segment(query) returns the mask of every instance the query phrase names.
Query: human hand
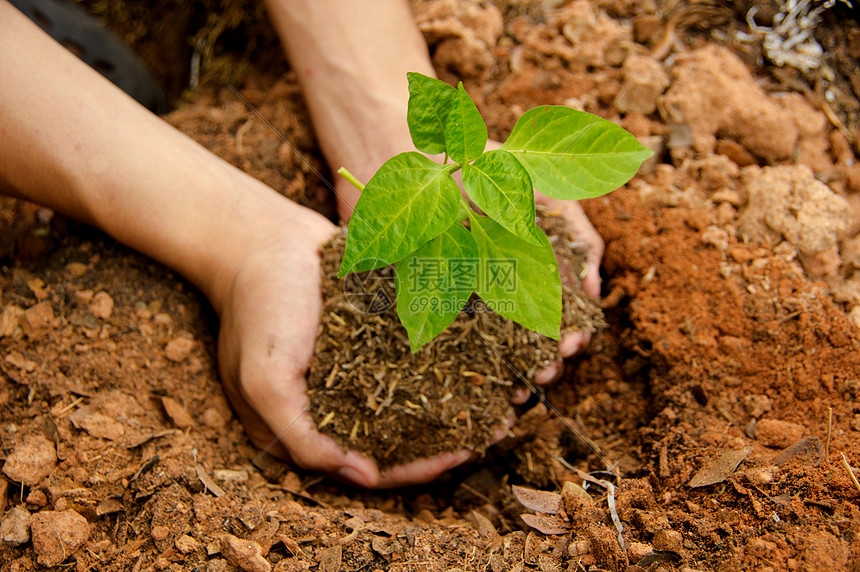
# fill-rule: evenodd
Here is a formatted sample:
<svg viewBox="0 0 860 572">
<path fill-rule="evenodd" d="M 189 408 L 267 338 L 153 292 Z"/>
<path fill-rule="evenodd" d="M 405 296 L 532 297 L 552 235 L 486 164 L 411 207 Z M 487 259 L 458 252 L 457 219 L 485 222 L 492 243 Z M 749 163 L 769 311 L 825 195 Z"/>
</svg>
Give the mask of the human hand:
<svg viewBox="0 0 860 572">
<path fill-rule="evenodd" d="M 225 389 L 251 440 L 259 447 L 277 456 L 287 458 L 301 467 L 325 472 L 337 478 L 368 488 L 387 488 L 431 481 L 447 470 L 477 456 L 469 450 L 444 454 L 391 468 L 382 473 L 371 459 L 351 451 L 344 451 L 332 440 L 318 431 L 310 414 L 305 375 L 313 355 L 321 307 L 319 247 L 336 233 L 336 227 L 321 216 L 307 209 L 298 209 L 299 217 L 290 224 L 282 222 L 283 231 L 245 259 L 235 273 L 220 308 L 219 364 Z"/>
</svg>

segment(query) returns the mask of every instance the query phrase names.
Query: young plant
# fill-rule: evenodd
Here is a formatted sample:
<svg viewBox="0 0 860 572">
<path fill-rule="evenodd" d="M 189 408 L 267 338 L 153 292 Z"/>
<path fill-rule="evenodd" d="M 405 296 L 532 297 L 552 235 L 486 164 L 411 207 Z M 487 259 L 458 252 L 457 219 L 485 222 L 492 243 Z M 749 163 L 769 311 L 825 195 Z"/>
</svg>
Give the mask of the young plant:
<svg viewBox="0 0 860 572">
<path fill-rule="evenodd" d="M 522 114 L 502 148 L 484 152 L 488 137 L 485 122 L 461 82 L 457 88 L 418 73 L 408 73 L 410 99 L 406 118 L 415 147 L 424 154 L 445 154 L 441 165 L 419 152 L 404 152 L 389 159 L 364 186 L 343 168 L 339 172 L 363 191 L 350 221 L 339 278 L 351 272 L 371 271 L 394 263 L 397 313 L 408 333 L 413 353 L 448 328 L 475 291 L 489 308 L 523 326 L 554 339 L 559 339 L 562 308 L 562 290 L 557 262 L 546 234 L 535 225 L 534 190 L 558 199 L 581 199 L 603 195 L 626 183 L 652 153 L 618 125 L 593 115 L 561 106 L 541 106 Z M 482 214 L 474 211 L 451 175 L 461 169 L 463 189 Z"/>
</svg>

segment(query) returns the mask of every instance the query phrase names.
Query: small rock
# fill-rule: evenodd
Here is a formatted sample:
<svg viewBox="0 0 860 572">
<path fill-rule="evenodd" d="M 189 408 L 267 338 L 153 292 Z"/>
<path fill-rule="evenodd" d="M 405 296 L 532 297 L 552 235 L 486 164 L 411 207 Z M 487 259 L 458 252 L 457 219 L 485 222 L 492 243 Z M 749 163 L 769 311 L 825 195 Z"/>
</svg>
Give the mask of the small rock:
<svg viewBox="0 0 860 572">
<path fill-rule="evenodd" d="M 259 544 L 253 541 L 241 539 L 229 534 L 226 534 L 220 537 L 220 547 L 222 555 L 232 564 L 248 572 L 271 572 L 271 565 L 262 555 L 262 550 Z"/>
<path fill-rule="evenodd" d="M 38 363 L 32 360 L 28 359 L 21 353 L 13 350 L 5 357 L 5 361 L 25 372 L 33 372 L 38 367 Z"/>
<path fill-rule="evenodd" d="M 221 558 L 217 558 L 211 560 L 207 562 L 206 569 L 207 572 L 227 572 L 228 568 L 228 564 L 226 560 Z"/>
<path fill-rule="evenodd" d="M 54 442 L 50 442 L 41 435 L 27 435 L 22 444 L 17 446 L 7 458 L 3 468 L 4 474 L 12 480 L 31 487 L 38 485 L 43 479 L 52 473 L 56 466 L 57 460 Z"/>
<path fill-rule="evenodd" d="M 724 155 L 740 167 L 744 167 L 756 164 L 757 159 L 742 146 L 736 142 L 730 139 L 719 139 L 716 143 L 715 152 L 719 154 Z"/>
<path fill-rule="evenodd" d="M 765 446 L 779 448 L 784 448 L 801 439 L 805 430 L 804 426 L 794 423 L 780 420 L 768 419 L 762 419 L 757 422 L 755 430 L 755 438 Z"/>
<path fill-rule="evenodd" d="M 36 338 L 52 330 L 54 326 L 55 320 L 53 309 L 50 303 L 46 301 L 37 304 L 24 311 L 23 318 L 21 325 L 24 333 L 28 338 Z"/>
<path fill-rule="evenodd" d="M 631 563 L 634 564 L 649 554 L 653 553 L 653 547 L 648 544 L 636 542 L 631 542 L 627 548 L 627 555 Z"/>
<path fill-rule="evenodd" d="M 169 535 L 169 528 L 165 526 L 161 525 L 157 525 L 152 527 L 150 534 L 153 539 L 158 542 L 164 541 Z"/>
<path fill-rule="evenodd" d="M 727 250 L 729 243 L 729 236 L 727 231 L 716 226 L 709 226 L 701 233 L 700 238 L 704 244 L 715 246 L 718 250 Z"/>
<path fill-rule="evenodd" d="M 5 512 L 8 502 L 7 494 L 9 485 L 9 481 L 4 478 L 0 478 L 0 514 Z"/>
<path fill-rule="evenodd" d="M 657 166 L 661 162 L 661 158 L 665 150 L 665 141 L 663 136 L 654 135 L 636 137 L 640 143 L 654 152 L 652 156 L 645 160 L 640 167 L 639 174 L 644 175 L 654 172 Z"/>
<path fill-rule="evenodd" d="M 748 470 L 745 474 L 748 481 L 752 484 L 761 486 L 772 482 L 775 476 L 778 471 L 778 467 L 771 465 L 770 466 L 756 467 Z"/>
<path fill-rule="evenodd" d="M 0 523 L 0 541 L 7 546 L 18 546 L 28 541 L 30 537 L 30 521 L 31 515 L 27 510 L 19 505 L 14 507 L 5 515 Z"/>
<path fill-rule="evenodd" d="M 573 558 L 580 557 L 591 553 L 591 543 L 587 540 L 576 540 L 571 542 L 568 546 L 568 555 Z"/>
<path fill-rule="evenodd" d="M 171 327 L 173 325 L 173 321 L 169 314 L 161 312 L 154 314 L 153 318 L 153 322 L 158 325 L 167 327 Z"/>
<path fill-rule="evenodd" d="M 46 506 L 48 501 L 46 494 L 42 490 L 38 489 L 34 489 L 27 495 L 26 500 L 27 504 L 38 507 L 42 507 Z"/>
<path fill-rule="evenodd" d="M 186 360 L 190 354 L 195 344 L 194 340 L 183 336 L 177 336 L 170 340 L 165 347 L 165 353 L 167 358 L 173 362 L 180 363 Z"/>
<path fill-rule="evenodd" d="M 837 273 L 842 262 L 837 245 L 833 246 L 825 250 L 806 255 L 801 254 L 800 258 L 801 262 L 809 274 L 815 278 L 821 278 L 829 276 L 833 276 Z"/>
<path fill-rule="evenodd" d="M 20 307 L 10 304 L 3 309 L 3 311 L 0 315 L 0 338 L 5 337 L 13 336 L 18 327 L 23 316 L 24 311 Z"/>
<path fill-rule="evenodd" d="M 208 408 L 201 414 L 200 419 L 203 424 L 208 427 L 214 429 L 219 429 L 225 426 L 227 422 L 217 408 Z"/>
<path fill-rule="evenodd" d="M 657 36 L 665 27 L 660 17 L 653 14 L 640 14 L 633 18 L 632 22 L 633 28 L 633 33 L 635 41 L 639 43 L 647 43 L 655 40 Z"/>
<path fill-rule="evenodd" d="M 614 104 L 621 113 L 641 113 L 647 115 L 656 111 L 658 99 L 668 85 L 668 77 L 661 64 L 650 57 L 631 54 L 624 62 L 622 70 L 626 88 L 620 94 Z"/>
<path fill-rule="evenodd" d="M 760 394 L 756 394 L 754 395 L 748 395 L 744 397 L 743 404 L 746 411 L 752 418 L 758 418 L 772 410 L 772 402 L 768 396 Z"/>
<path fill-rule="evenodd" d="M 89 304 L 93 300 L 94 296 L 94 292 L 91 290 L 79 290 L 75 292 L 75 297 L 78 303 L 83 304 Z"/>
<path fill-rule="evenodd" d="M 683 548 L 683 537 L 681 533 L 670 529 L 659 530 L 654 536 L 653 541 L 654 547 L 660 550 L 668 550 L 676 552 L 680 552 Z"/>
<path fill-rule="evenodd" d="M 184 407 L 179 402 L 172 398 L 168 397 L 162 397 L 161 400 L 166 413 L 177 427 L 184 430 L 194 426 L 194 420 Z"/>
<path fill-rule="evenodd" d="M 93 299 L 89 306 L 90 312 L 97 317 L 106 320 L 111 317 L 114 307 L 114 300 L 105 291 L 100 291 L 94 295 Z"/>
<path fill-rule="evenodd" d="M 74 554 L 80 546 L 84 544 L 91 534 L 88 520 L 73 510 L 67 510 L 61 512 L 45 511 L 34 514 L 30 520 L 32 535 L 33 547 L 39 563 L 48 567 L 55 566 Z"/>
<path fill-rule="evenodd" d="M 831 271 L 834 257 L 838 259 L 838 237 L 849 225 L 852 212 L 848 202 L 822 182 L 816 179 L 812 169 L 802 165 L 771 167 L 749 171 L 745 181 L 749 201 L 738 217 L 738 237 L 747 242 L 775 246 L 784 239 L 794 245 L 802 256 L 809 272 L 824 276 Z"/>
<path fill-rule="evenodd" d="M 79 262 L 72 262 L 66 265 L 65 270 L 68 277 L 73 279 L 78 278 L 82 276 L 87 272 L 88 268 L 86 264 Z"/>
<path fill-rule="evenodd" d="M 188 554 L 195 551 L 199 548 L 200 544 L 193 538 L 187 535 L 182 535 L 176 540 L 175 545 L 176 549 L 180 552 L 184 554 Z"/>
<path fill-rule="evenodd" d="M 746 551 L 747 553 L 758 558 L 768 559 L 778 548 L 777 544 L 759 537 L 754 537 L 747 540 Z"/>
<path fill-rule="evenodd" d="M 624 559 L 624 555 L 617 539 L 617 532 L 606 525 L 593 525 L 587 529 L 587 535 L 590 543 L 591 553 L 594 557 L 597 563 L 603 568 L 610 570 L 619 570 Z"/>
</svg>

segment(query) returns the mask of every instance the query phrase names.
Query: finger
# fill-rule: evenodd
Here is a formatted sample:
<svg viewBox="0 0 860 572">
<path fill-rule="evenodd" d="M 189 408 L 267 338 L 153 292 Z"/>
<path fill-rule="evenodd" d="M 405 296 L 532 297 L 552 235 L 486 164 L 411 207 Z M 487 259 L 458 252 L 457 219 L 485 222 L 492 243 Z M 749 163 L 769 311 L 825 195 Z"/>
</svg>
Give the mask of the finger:
<svg viewBox="0 0 860 572">
<path fill-rule="evenodd" d="M 421 459 L 402 465 L 389 468 L 382 473 L 377 484 L 377 488 L 388 488 L 406 486 L 426 483 L 434 480 L 447 471 L 468 461 L 478 458 L 478 453 L 467 451 L 445 453 L 428 458 Z"/>
<path fill-rule="evenodd" d="M 531 390 L 525 387 L 518 387 L 514 392 L 510 399 L 511 403 L 515 405 L 521 405 L 527 402 L 531 395 Z"/>
<path fill-rule="evenodd" d="M 575 332 L 564 335 L 559 345 L 559 351 L 562 357 L 566 358 L 570 357 L 583 350 L 591 341 L 591 334 L 584 332 Z"/>
<path fill-rule="evenodd" d="M 247 404 L 243 415 L 246 429 L 257 437 L 257 444 L 281 452 L 294 463 L 302 468 L 327 472 L 364 487 L 374 487 L 380 478 L 378 470 L 372 461 L 357 454 L 345 452 L 331 439 L 318 431 L 309 410 L 310 405 L 306 392 L 306 381 L 302 373 L 287 365 L 293 361 L 272 356 L 268 358 L 259 357 L 243 368 L 242 379 L 246 380 L 241 390 L 241 404 Z M 265 445 L 259 441 L 259 436 L 266 433 L 259 427 L 267 427 L 273 436 Z M 275 381 L 270 378 L 271 372 L 281 372 L 281 377 Z M 278 442 L 284 449 L 276 448 Z"/>
<path fill-rule="evenodd" d="M 600 276 L 600 264 L 602 256 L 602 246 L 599 252 L 590 248 L 587 256 L 586 269 L 585 275 L 582 279 L 582 287 L 586 294 L 594 298 L 600 298 L 602 280 Z M 601 239 L 600 244 L 604 244 Z"/>
<path fill-rule="evenodd" d="M 568 229 L 574 238 L 587 246 L 586 270 L 584 274 L 579 276 L 582 282 L 583 290 L 592 297 L 599 297 L 601 281 L 599 270 L 605 246 L 604 242 L 590 221 L 579 203 L 575 201 L 563 201 L 546 196 L 535 192 L 536 201 L 541 203 L 553 210 L 558 210 L 566 221 Z"/>
<path fill-rule="evenodd" d="M 560 377 L 563 370 L 563 363 L 559 360 L 553 362 L 544 369 L 537 373 L 535 377 L 535 382 L 539 385 L 545 385 L 557 381 Z"/>
</svg>

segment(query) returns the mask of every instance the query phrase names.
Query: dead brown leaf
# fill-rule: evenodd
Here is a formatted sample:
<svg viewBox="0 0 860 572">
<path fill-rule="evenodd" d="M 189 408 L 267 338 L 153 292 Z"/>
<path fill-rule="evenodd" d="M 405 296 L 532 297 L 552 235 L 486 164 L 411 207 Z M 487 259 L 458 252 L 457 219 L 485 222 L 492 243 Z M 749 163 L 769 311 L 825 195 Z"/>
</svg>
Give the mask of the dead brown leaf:
<svg viewBox="0 0 860 572">
<path fill-rule="evenodd" d="M 719 483 L 724 481 L 736 470 L 739 465 L 747 456 L 752 451 L 753 447 L 746 447 L 742 449 L 726 451 L 715 461 L 709 465 L 699 470 L 692 478 L 689 483 L 690 487 L 695 488 L 707 486 Z"/>
<path fill-rule="evenodd" d="M 527 509 L 546 514 L 558 514 L 562 505 L 562 496 L 556 493 L 536 490 L 513 485 L 512 491 L 516 499 Z"/>
</svg>

